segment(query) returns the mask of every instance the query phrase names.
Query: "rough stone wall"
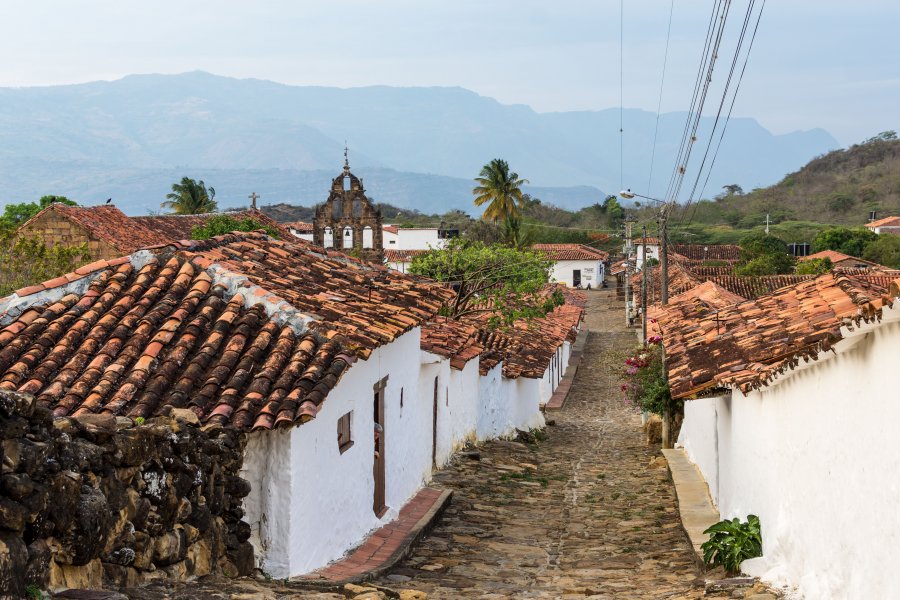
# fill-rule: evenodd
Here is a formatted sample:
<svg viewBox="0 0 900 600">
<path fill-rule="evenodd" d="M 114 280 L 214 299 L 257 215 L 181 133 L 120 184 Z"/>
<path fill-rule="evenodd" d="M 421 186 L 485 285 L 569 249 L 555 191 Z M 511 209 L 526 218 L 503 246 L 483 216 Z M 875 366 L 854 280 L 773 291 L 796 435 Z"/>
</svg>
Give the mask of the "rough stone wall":
<svg viewBox="0 0 900 600">
<path fill-rule="evenodd" d="M 105 241 L 94 237 L 80 225 L 53 210 L 49 210 L 34 219 L 19 230 L 19 235 L 29 237 L 37 237 L 49 246 L 62 245 L 71 246 L 86 243 L 90 252 L 91 260 L 110 259 L 123 255 Z"/>
<path fill-rule="evenodd" d="M 55 420 L 28 395 L 0 391 L 0 588 L 0 597 L 23 597 L 28 584 L 50 589 L 136 586 L 156 579 L 201 576 L 218 570 L 227 575 L 249 574 L 254 565 L 249 526 L 242 518 L 241 499 L 249 493 L 249 483 L 238 476 L 246 436 L 211 426 L 201 429 L 193 412 L 175 409 L 173 415 L 136 423 L 128 418 L 97 414 Z"/>
<path fill-rule="evenodd" d="M 380 213 L 367 197 L 361 181 L 345 166 L 343 174 L 333 180 L 331 190 L 326 202 L 316 207 L 313 225 L 313 243 L 325 247 L 326 228 L 331 231 L 333 243 L 330 247 L 357 255 L 360 259 L 378 262 L 383 261 L 383 242 L 382 217 Z M 364 246 L 364 239 L 367 227 L 371 234 L 371 247 Z M 353 233 L 349 237 L 345 235 L 347 229 Z M 349 184 L 348 189 L 344 189 L 345 180 Z"/>
</svg>

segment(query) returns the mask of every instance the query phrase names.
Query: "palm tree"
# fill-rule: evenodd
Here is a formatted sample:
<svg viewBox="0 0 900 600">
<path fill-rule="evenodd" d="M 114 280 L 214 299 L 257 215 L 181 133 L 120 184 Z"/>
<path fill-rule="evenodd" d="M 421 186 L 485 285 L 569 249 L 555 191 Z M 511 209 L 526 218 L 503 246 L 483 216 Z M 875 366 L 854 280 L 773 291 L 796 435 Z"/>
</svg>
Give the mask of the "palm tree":
<svg viewBox="0 0 900 600">
<path fill-rule="evenodd" d="M 161 203 L 163 207 L 172 209 L 177 214 L 196 214 L 217 212 L 217 204 L 214 200 L 215 190 L 211 187 L 207 188 L 203 180 L 198 181 L 184 176 L 180 183 L 172 184 L 172 193 L 166 194 L 167 201 Z"/>
<path fill-rule="evenodd" d="M 509 218 L 518 218 L 523 201 L 522 185 L 529 182 L 524 179 L 520 179 L 517 173 L 510 172 L 508 163 L 501 159 L 494 159 L 483 167 L 479 176 L 475 180 L 479 185 L 473 189 L 474 201 L 475 206 L 488 205 L 481 218 L 493 222 L 504 221 Z"/>
</svg>

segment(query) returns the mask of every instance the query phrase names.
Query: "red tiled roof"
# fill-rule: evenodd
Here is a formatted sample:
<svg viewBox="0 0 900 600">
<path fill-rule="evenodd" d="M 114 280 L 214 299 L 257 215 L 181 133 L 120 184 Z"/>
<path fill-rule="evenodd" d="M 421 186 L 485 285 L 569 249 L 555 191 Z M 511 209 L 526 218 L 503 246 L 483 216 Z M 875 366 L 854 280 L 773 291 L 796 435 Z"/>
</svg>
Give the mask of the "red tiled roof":
<svg viewBox="0 0 900 600">
<path fill-rule="evenodd" d="M 49 212 L 57 212 L 78 224 L 96 238 L 104 241 L 111 245 L 115 250 L 124 254 L 129 254 L 140 248 L 153 246 L 164 242 L 152 230 L 133 220 L 126 215 L 114 205 L 103 205 L 86 207 L 65 205 L 60 203 L 52 203 L 19 228 L 27 228 L 32 221 Z"/>
<path fill-rule="evenodd" d="M 880 318 L 881 307 L 892 302 L 880 285 L 857 278 L 827 274 L 781 289 L 774 293 L 726 307 L 697 319 L 686 318 L 675 311 L 660 314 L 658 320 L 666 349 L 670 386 L 674 397 L 682 398 L 692 396 L 709 389 L 730 386 L 737 387 L 745 392 L 768 384 L 775 376 L 797 365 L 801 357 L 813 359 L 841 339 L 841 326 Z M 900 278 L 891 283 L 890 297 L 900 296 Z"/>
<path fill-rule="evenodd" d="M 670 297 L 684 292 L 696 286 L 701 282 L 691 274 L 691 272 L 676 263 L 670 263 L 668 270 L 669 282 L 668 289 Z M 649 267 L 650 278 L 648 280 L 648 305 L 661 301 L 661 266 Z M 644 270 L 632 275 L 631 282 L 635 307 L 641 307 L 641 284 L 644 274 Z"/>
<path fill-rule="evenodd" d="M 586 298 L 583 293 L 557 286 L 548 286 L 547 292 L 559 289 L 564 295 L 566 303 L 557 307 L 547 315 L 527 321 L 518 321 L 511 328 L 491 330 L 484 327 L 483 319 L 475 317 L 463 320 L 478 327 L 478 342 L 484 349 L 480 362 L 480 371 L 483 376 L 498 364 L 503 362 L 503 376 L 509 378 L 525 377 L 530 378 L 542 378 L 556 350 L 566 341 L 573 342 L 583 315 Z"/>
<path fill-rule="evenodd" d="M 440 318 L 423 325 L 421 329 L 421 349 L 450 360 L 451 367 L 460 370 L 471 360 L 481 355 L 483 348 L 478 342 L 479 329 L 474 325 L 457 320 Z"/>
<path fill-rule="evenodd" d="M 533 244 L 532 249 L 544 254 L 551 260 L 555 261 L 570 260 L 593 261 L 600 261 L 608 259 L 610 255 L 606 252 L 581 244 L 569 243 L 571 244 Z"/>
<path fill-rule="evenodd" d="M 383 227 L 383 231 L 386 231 L 390 233 L 397 234 L 399 233 L 399 228 L 398 226 L 390 225 L 384 225 Z"/>
<path fill-rule="evenodd" d="M 203 226 L 211 217 L 220 216 L 227 216 L 237 219 L 243 219 L 252 218 L 264 225 L 274 228 L 279 231 L 281 237 L 292 235 L 284 224 L 279 223 L 258 210 L 250 209 L 246 210 L 221 213 L 209 213 L 189 215 L 170 214 L 132 217 L 132 219 L 157 234 L 157 240 L 162 237 L 169 242 L 191 239 L 192 230 L 196 227 Z"/>
<path fill-rule="evenodd" d="M 286 301 L 297 311 L 315 316 L 309 327 L 328 335 L 338 333 L 345 336 L 350 347 L 364 359 L 376 348 L 395 339 L 400 335 L 436 315 L 444 303 L 455 295 L 453 291 L 431 281 L 401 274 L 382 266 L 362 262 L 335 251 L 318 248 L 292 236 L 287 240 L 275 240 L 261 233 L 223 235 L 212 240 L 191 242 L 185 252 L 204 268 L 215 263 Z"/>
<path fill-rule="evenodd" d="M 407 263 L 412 261 L 415 257 L 429 252 L 429 250 L 424 250 L 420 249 L 416 250 L 408 250 L 386 249 L 384 251 L 385 262 L 390 263 Z"/>
<path fill-rule="evenodd" d="M 792 285 L 815 278 L 815 275 L 783 274 L 785 275 L 745 276 L 728 275 L 710 276 L 701 276 L 697 278 L 703 281 L 712 281 L 731 292 L 748 299 L 754 298 L 772 293 L 780 288 Z"/>
<path fill-rule="evenodd" d="M 711 281 L 708 281 L 670 298 L 668 305 L 655 304 L 648 308 L 649 328 L 653 334 L 661 334 L 657 321 L 669 322 L 676 320 L 686 320 L 700 318 L 720 309 L 746 300 Z"/>
<path fill-rule="evenodd" d="M 740 260 L 741 247 L 737 245 L 727 244 L 675 244 L 671 246 L 673 252 L 691 261 L 724 261 L 735 262 Z"/>
<path fill-rule="evenodd" d="M 453 292 L 437 285 L 354 260 L 335 252 L 318 252 L 300 240 L 275 240 L 259 233 L 245 233 L 166 247 L 138 271 L 127 258 L 89 265 L 60 280 L 0 301 L 0 322 L 7 324 L 0 332 L 0 389 L 29 391 L 56 416 L 100 412 L 141 417 L 164 414 L 174 406 L 192 409 L 202 420 L 247 430 L 287 426 L 314 418 L 322 402 L 356 355 L 366 357 L 377 347 L 433 317 Z M 35 294 L 86 277 L 94 278 L 84 292 L 55 291 L 57 300 Z"/>
<path fill-rule="evenodd" d="M 882 227 L 900 227 L 900 216 L 889 216 L 865 224 L 865 226 L 869 228 Z"/>
<path fill-rule="evenodd" d="M 313 223 L 311 223 L 300 221 L 291 222 L 283 223 L 283 226 L 288 228 L 299 233 L 309 234 L 313 233 L 314 229 Z"/>
</svg>

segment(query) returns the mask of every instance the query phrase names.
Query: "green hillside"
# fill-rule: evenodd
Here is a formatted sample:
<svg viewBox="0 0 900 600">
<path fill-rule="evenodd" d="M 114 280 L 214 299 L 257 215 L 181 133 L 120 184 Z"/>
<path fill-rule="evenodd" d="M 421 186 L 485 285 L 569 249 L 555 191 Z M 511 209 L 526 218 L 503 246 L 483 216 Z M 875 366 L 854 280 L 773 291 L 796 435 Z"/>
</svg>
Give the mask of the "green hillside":
<svg viewBox="0 0 900 600">
<path fill-rule="evenodd" d="M 789 242 L 811 241 L 817 231 L 828 225 L 861 226 L 866 222 L 871 211 L 877 211 L 879 217 L 900 214 L 900 143 L 894 132 L 886 132 L 861 143 L 817 157 L 797 171 L 786 175 L 778 184 L 744 193 L 737 189 L 727 190 L 710 200 L 703 200 L 676 212 L 673 225 L 676 236 L 703 242 L 731 242 L 740 239 L 747 231 L 763 227 L 768 213 L 773 232 Z"/>
</svg>

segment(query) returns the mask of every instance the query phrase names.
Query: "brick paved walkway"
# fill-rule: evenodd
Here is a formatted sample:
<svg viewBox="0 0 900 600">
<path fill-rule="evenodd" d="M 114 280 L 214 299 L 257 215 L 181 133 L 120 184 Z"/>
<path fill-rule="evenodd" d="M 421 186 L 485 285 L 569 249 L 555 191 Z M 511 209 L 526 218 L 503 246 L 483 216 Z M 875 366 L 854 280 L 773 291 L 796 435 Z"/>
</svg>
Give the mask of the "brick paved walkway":
<svg viewBox="0 0 900 600">
<path fill-rule="evenodd" d="M 637 414 L 623 405 L 614 369 L 620 363 L 616 353 L 632 348 L 636 340 L 633 332 L 623 329 L 623 307 L 612 292 L 591 291 L 585 324 L 590 331 L 565 407 L 546 415 L 556 423 L 546 429 L 545 439 L 532 443 L 497 441 L 482 445 L 480 461 L 461 456 L 436 476 L 436 484 L 454 490 L 454 498 L 441 520 L 408 557 L 378 582 L 424 590 L 434 599 L 469 598 L 694 598 L 703 593 L 695 587 L 699 576 L 689 543 L 680 527 L 674 492 L 658 450 L 645 445 Z"/>
</svg>

